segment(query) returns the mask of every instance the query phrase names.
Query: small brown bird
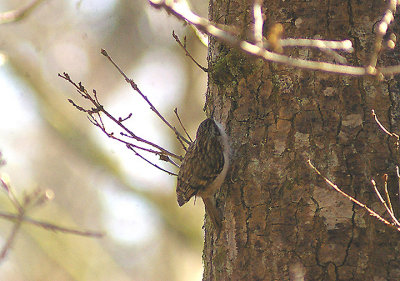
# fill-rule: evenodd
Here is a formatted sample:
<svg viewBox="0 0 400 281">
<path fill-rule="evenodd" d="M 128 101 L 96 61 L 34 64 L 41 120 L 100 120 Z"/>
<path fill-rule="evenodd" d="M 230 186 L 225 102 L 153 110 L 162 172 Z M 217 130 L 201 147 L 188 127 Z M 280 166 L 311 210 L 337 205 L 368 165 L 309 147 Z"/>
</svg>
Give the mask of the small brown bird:
<svg viewBox="0 0 400 281">
<path fill-rule="evenodd" d="M 176 192 L 179 206 L 181 206 L 190 200 L 191 197 L 198 196 L 203 199 L 206 211 L 219 233 L 221 226 L 221 217 L 216 207 L 214 196 L 215 192 L 220 188 L 226 176 L 229 166 L 230 146 L 229 148 L 228 138 L 222 125 L 211 118 L 208 118 L 201 123 L 197 131 L 195 141 L 191 143 L 181 164 L 178 175 Z"/>
</svg>

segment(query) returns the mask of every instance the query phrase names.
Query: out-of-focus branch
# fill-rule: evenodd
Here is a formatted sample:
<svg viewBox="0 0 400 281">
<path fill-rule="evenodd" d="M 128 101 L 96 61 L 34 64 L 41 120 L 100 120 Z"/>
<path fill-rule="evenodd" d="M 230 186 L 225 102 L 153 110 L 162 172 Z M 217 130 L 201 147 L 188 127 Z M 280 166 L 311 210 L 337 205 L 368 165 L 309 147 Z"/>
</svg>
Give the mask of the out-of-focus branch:
<svg viewBox="0 0 400 281">
<path fill-rule="evenodd" d="M 30 193 L 24 195 L 20 203 L 9 183 L 4 178 L 0 177 L 0 186 L 7 194 L 8 198 L 16 210 L 16 214 L 5 212 L 0 212 L 0 218 L 3 218 L 13 222 L 14 224 L 10 233 L 0 251 L 0 262 L 4 260 L 12 246 L 15 240 L 15 238 L 23 222 L 24 223 L 29 223 L 48 230 L 73 234 L 83 236 L 96 237 L 98 238 L 103 236 L 104 234 L 97 232 L 82 230 L 59 226 L 54 224 L 33 219 L 26 216 L 26 213 L 32 209 L 40 206 L 54 198 L 54 194 L 52 190 L 46 190 L 44 191 L 37 189 Z"/>
<path fill-rule="evenodd" d="M 299 39 L 288 38 L 284 39 L 281 39 L 280 42 L 281 46 L 286 47 L 310 47 L 317 48 L 321 50 L 340 50 L 345 51 L 351 53 L 353 50 L 352 44 L 350 40 L 336 41 L 323 40 L 315 39 Z"/>
<path fill-rule="evenodd" d="M 11 221 L 15 222 L 15 224 L 25 222 L 23 223 L 28 223 L 42 228 L 56 232 L 60 232 L 78 235 L 91 237 L 100 238 L 104 236 L 104 233 L 84 230 L 76 229 L 65 227 L 59 226 L 51 223 L 33 219 L 28 217 L 23 216 L 21 217 L 18 215 L 10 213 L 4 212 L 0 212 L 0 217 Z"/>
<path fill-rule="evenodd" d="M 389 0 L 388 2 L 388 6 L 382 19 L 377 26 L 376 31 L 376 37 L 374 45 L 374 50 L 371 56 L 371 57 L 368 68 L 371 73 L 375 71 L 378 55 L 380 52 L 382 48 L 382 43 L 384 35 L 385 35 L 390 24 L 394 19 L 394 15 L 396 11 L 397 2 L 399 2 L 396 0 Z"/>
<path fill-rule="evenodd" d="M 0 24 L 15 22 L 20 20 L 27 16 L 31 12 L 42 2 L 46 1 L 44 0 L 34 0 L 29 3 L 17 9 L 5 12 L 0 13 Z"/>
<path fill-rule="evenodd" d="M 17 217 L 14 224 L 11 232 L 2 248 L 0 252 L 0 262 L 4 260 L 12 246 L 16 236 L 21 226 L 24 213 L 22 212 L 15 216 Z"/>
<path fill-rule="evenodd" d="M 262 14 L 262 0 L 255 0 L 254 3 L 253 7 L 254 25 L 254 39 L 256 43 L 259 47 L 263 47 L 263 33 L 262 35 L 264 20 Z"/>
<path fill-rule="evenodd" d="M 366 66 L 362 67 L 347 65 L 340 65 L 332 63 L 307 60 L 291 57 L 265 49 L 269 47 L 268 42 L 262 46 L 256 42 L 243 41 L 233 34 L 227 31 L 230 28 L 223 28 L 193 13 L 188 6 L 182 0 L 149 0 L 150 4 L 157 8 L 161 8 L 190 24 L 199 30 L 211 36 L 234 47 L 241 48 L 244 52 L 271 62 L 286 64 L 286 65 L 310 70 L 316 70 L 333 73 L 357 76 L 372 75 L 382 78 L 382 75 L 390 75 L 400 73 L 400 65 L 388 66 L 377 68 L 373 62 Z M 295 46 L 299 47 L 303 46 L 320 48 L 322 51 L 329 52 L 338 49 L 350 52 L 353 50 L 350 40 L 340 41 L 331 41 L 304 39 L 279 39 L 278 43 L 278 47 Z M 393 13 L 397 1 L 390 0 L 389 9 L 385 14 L 380 25 L 382 31 L 386 32 L 385 25 L 387 26 L 392 21 Z M 256 2 L 255 11 L 254 15 L 257 25 L 255 36 L 260 38 L 259 27 L 261 22 L 260 17 L 260 8 Z M 378 37 L 377 42 L 382 42 Z M 332 49 L 331 44 L 336 46 Z"/>
</svg>

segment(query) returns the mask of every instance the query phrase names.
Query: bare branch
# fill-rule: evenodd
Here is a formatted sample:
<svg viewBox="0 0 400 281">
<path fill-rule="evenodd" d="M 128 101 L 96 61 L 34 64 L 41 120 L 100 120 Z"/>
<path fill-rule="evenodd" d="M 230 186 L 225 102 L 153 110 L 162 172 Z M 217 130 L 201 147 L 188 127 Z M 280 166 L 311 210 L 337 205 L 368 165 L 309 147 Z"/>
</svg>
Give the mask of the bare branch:
<svg viewBox="0 0 400 281">
<path fill-rule="evenodd" d="M 133 147 L 132 145 L 128 144 L 127 147 L 135 153 L 135 155 L 142 159 L 154 167 L 170 175 L 176 176 L 178 175 L 174 173 L 169 171 L 162 168 L 156 164 L 152 163 L 151 161 L 147 159 L 136 151 Z M 172 162 L 176 167 L 179 167 L 176 163 Z M 162 156 L 160 156 L 160 159 L 162 159 Z"/>
<path fill-rule="evenodd" d="M 0 178 L 0 183 L 8 195 L 8 198 L 17 210 L 17 214 L 15 214 L 4 212 L 0 212 L 0 217 L 11 221 L 14 223 L 10 234 L 7 238 L 5 243 L 0 251 L 0 262 L 4 260 L 12 246 L 15 240 L 15 238 L 23 222 L 29 223 L 43 228 L 48 230 L 64 232 L 83 236 L 98 237 L 102 237 L 103 234 L 96 232 L 84 231 L 58 226 L 54 224 L 36 220 L 26 217 L 26 213 L 31 209 L 35 207 L 41 206 L 41 205 L 54 197 L 52 190 L 44 190 L 37 189 L 30 193 L 24 195 L 21 204 L 15 195 L 10 185 L 2 178 Z"/>
<path fill-rule="evenodd" d="M 175 174 L 162 168 L 161 168 L 157 165 L 153 163 L 137 152 L 134 148 L 151 153 L 155 154 L 159 156 L 161 160 L 168 162 L 172 164 L 177 167 L 179 167 L 173 160 L 162 152 L 146 148 L 141 146 L 135 145 L 122 139 L 123 138 L 116 137 L 114 133 L 112 132 L 108 132 L 103 123 L 101 119 L 101 117 L 98 117 L 100 121 L 100 124 L 92 115 L 93 119 L 88 119 L 105 134 L 110 138 L 115 140 L 124 144 L 131 150 L 135 153 L 135 155 L 146 161 L 146 162 L 159 169 L 169 174 L 170 175 L 175 175 Z M 129 138 L 133 137 L 122 132 L 120 132 L 121 135 Z"/>
<path fill-rule="evenodd" d="M 17 9 L 1 13 L 0 14 L 0 24 L 4 24 L 18 21 L 29 15 L 29 13 L 33 11 L 41 2 L 44 2 L 44 0 L 34 0 L 29 3 Z"/>
<path fill-rule="evenodd" d="M 81 83 L 76 84 L 76 83 L 72 81 L 70 77 L 67 73 L 63 73 L 63 75 L 59 74 L 57 75 L 64 79 L 73 85 L 78 91 L 80 95 L 91 102 L 95 106 L 89 110 L 76 105 L 73 101 L 69 101 L 79 110 L 88 114 L 88 118 L 92 124 L 98 127 L 108 136 L 118 140 L 126 144 L 134 145 L 122 140 L 115 137 L 113 132 L 107 132 L 101 117 L 100 112 L 107 116 L 111 120 L 126 132 L 124 136 L 129 135 L 129 137 L 139 142 L 141 142 L 153 147 L 160 151 L 155 154 L 169 156 L 175 158 L 182 161 L 182 157 L 173 153 L 154 143 L 140 137 L 135 134 L 123 124 L 123 120 L 118 120 L 121 118 L 116 118 L 111 114 L 102 106 L 98 100 L 96 91 L 94 89 L 93 92 L 94 96 L 92 97 L 87 91 Z M 141 149 L 137 145 L 136 148 Z M 150 152 L 150 150 L 147 151 Z"/>
<path fill-rule="evenodd" d="M 262 0 L 254 0 L 253 10 L 254 22 L 254 36 L 255 42 L 259 47 L 263 47 L 263 32 L 262 34 L 264 21 L 262 13 Z"/>
<path fill-rule="evenodd" d="M 12 246 L 16 236 L 21 226 L 24 213 L 22 212 L 18 214 L 20 215 L 16 215 L 16 221 L 13 226 L 12 230 L 5 243 L 1 250 L 0 255 L 0 261 L 3 261 L 7 255 Z"/>
<path fill-rule="evenodd" d="M 108 58 L 109 60 L 125 79 L 126 82 L 130 84 L 133 89 L 145 100 L 150 107 L 150 108 L 167 126 L 175 133 L 177 137 L 182 139 L 185 142 L 189 144 L 190 142 L 178 132 L 176 128 L 171 125 L 159 112 L 153 105 L 149 100 L 141 91 L 133 80 L 127 77 L 126 75 L 120 68 L 112 59 L 104 49 L 102 49 L 101 52 L 104 56 Z"/>
<path fill-rule="evenodd" d="M 242 41 L 235 36 L 212 24 L 207 19 L 200 17 L 195 14 L 185 5 L 184 5 L 179 1 L 150 0 L 150 3 L 157 8 L 162 8 L 173 14 L 178 18 L 183 20 L 193 25 L 198 29 L 207 34 L 215 37 L 235 47 L 238 47 L 248 53 L 265 60 L 311 70 L 320 70 L 322 71 L 360 76 L 366 74 L 365 68 L 361 67 L 338 65 L 330 63 L 311 61 L 293 58 L 266 50 L 266 49 L 246 41 Z"/>
<path fill-rule="evenodd" d="M 376 65 L 378 57 L 378 55 L 382 48 L 382 43 L 384 35 L 385 35 L 390 24 L 394 19 L 394 15 L 396 10 L 397 2 L 399 1 L 395 0 L 389 0 L 388 2 L 388 6 L 382 19 L 377 26 L 376 33 L 376 37 L 374 45 L 374 50 L 371 56 L 371 59 L 369 65 L 369 71 L 371 71 L 371 73 L 375 72 Z"/>
<path fill-rule="evenodd" d="M 186 129 L 181 121 L 180 117 L 179 116 L 177 108 L 176 109 L 175 107 L 174 112 L 180 124 L 186 135 L 190 141 L 190 142 L 194 142 L 193 141 L 190 136 L 186 130 Z"/>
<path fill-rule="evenodd" d="M 357 76 L 361 76 L 370 75 L 382 78 L 382 75 L 391 75 L 400 73 L 400 65 L 390 66 L 377 68 L 372 64 L 362 67 L 346 65 L 339 65 L 332 63 L 314 61 L 295 58 L 269 51 L 262 47 L 247 41 L 241 41 L 238 37 L 205 19 L 195 14 L 180 0 L 171 1 L 163 0 L 149 0 L 152 5 L 157 8 L 161 8 L 174 15 L 178 18 L 192 25 L 197 29 L 209 35 L 215 37 L 219 40 L 227 43 L 234 47 L 240 48 L 247 53 L 265 60 L 290 66 L 310 70 L 315 70 L 333 73 Z M 386 24 L 392 20 L 390 16 L 393 12 L 387 12 L 384 17 L 383 22 Z M 342 41 L 348 52 L 353 48 L 348 46 L 350 41 Z M 283 38 L 277 42 L 277 46 L 282 47 Z M 390 9 L 392 11 L 394 10 L 392 2 L 397 2 L 391 0 Z M 299 45 L 303 44 L 308 41 L 299 41 Z M 296 43 L 292 41 L 290 43 L 292 47 Z M 310 40 L 308 39 L 291 39 L 294 40 Z M 323 50 L 329 50 L 325 46 Z M 384 23 L 381 28 L 383 29 Z M 305 43 L 308 44 L 314 44 L 312 43 Z"/>
<path fill-rule="evenodd" d="M 130 113 L 127 117 L 123 118 L 119 117 L 118 120 L 119 122 L 123 122 L 131 118 L 132 117 L 132 113 Z"/>
<path fill-rule="evenodd" d="M 394 220 L 397 221 L 394 214 L 394 210 L 393 210 L 390 198 L 388 191 L 388 176 L 386 173 L 384 176 L 384 187 L 386 198 L 388 204 L 389 210 L 390 208 L 390 213 L 393 214 Z M 397 224 L 400 226 L 400 225 L 398 222 Z"/>
<path fill-rule="evenodd" d="M 285 39 L 281 39 L 281 43 L 280 41 L 281 46 L 286 47 L 310 47 L 317 48 L 323 50 L 340 50 L 345 51 L 350 53 L 354 51 L 352 44 L 350 40 L 336 41 L 323 40 L 315 39 L 299 39 L 287 38 Z"/>
<path fill-rule="evenodd" d="M 395 228 L 396 230 L 400 232 L 400 224 L 396 225 L 392 223 L 391 223 L 382 217 L 377 213 L 368 207 L 351 196 L 344 192 L 332 182 L 324 176 L 321 173 L 311 162 L 309 159 L 307 162 L 310 167 L 330 186 L 333 188 L 342 195 L 347 198 L 354 203 L 365 209 L 372 216 L 376 218 L 387 225 L 388 225 Z M 379 192 L 377 194 L 381 195 L 379 193 Z"/>
<path fill-rule="evenodd" d="M 1 185 L 7 193 L 9 199 L 18 212 L 21 212 L 23 208 L 22 207 L 21 203 L 18 200 L 14 193 L 13 189 L 6 180 L 1 177 L 0 178 L 0 183 Z"/>
<path fill-rule="evenodd" d="M 381 195 L 377 188 L 376 183 L 372 178 L 371 182 L 374 188 L 375 192 L 377 195 L 379 199 L 384 206 L 386 210 L 392 219 L 395 224 L 400 227 L 400 224 L 396 218 L 392 210 L 388 206 L 387 204 Z"/>
<path fill-rule="evenodd" d="M 176 35 L 173 30 L 172 35 L 173 37 L 181 48 L 185 51 L 186 55 L 187 56 L 202 70 L 205 72 L 208 72 L 208 68 L 206 68 L 202 66 L 193 58 L 189 52 L 186 47 L 186 44 L 182 44 L 182 43 L 177 35 Z"/>
<path fill-rule="evenodd" d="M 14 214 L 4 212 L 0 212 L 0 217 L 4 218 L 8 220 L 22 223 L 23 222 L 35 225 L 42 228 L 56 232 L 60 232 L 72 234 L 82 236 L 86 236 L 91 237 L 100 238 L 104 236 L 104 233 L 92 231 L 82 230 L 65 227 L 63 227 L 47 222 L 37 220 L 27 217 L 25 217 L 19 218 L 19 216 Z"/>
<path fill-rule="evenodd" d="M 398 194 L 399 198 L 398 198 L 400 202 L 400 173 L 399 166 L 396 166 L 396 174 L 398 182 Z"/>
<path fill-rule="evenodd" d="M 378 119 L 376 114 L 375 113 L 375 112 L 372 108 L 372 114 L 375 120 L 375 121 L 382 130 L 388 135 L 392 137 L 396 138 L 396 146 L 397 150 L 399 148 L 400 140 L 400 136 L 397 134 L 391 132 L 384 127 Z"/>
</svg>

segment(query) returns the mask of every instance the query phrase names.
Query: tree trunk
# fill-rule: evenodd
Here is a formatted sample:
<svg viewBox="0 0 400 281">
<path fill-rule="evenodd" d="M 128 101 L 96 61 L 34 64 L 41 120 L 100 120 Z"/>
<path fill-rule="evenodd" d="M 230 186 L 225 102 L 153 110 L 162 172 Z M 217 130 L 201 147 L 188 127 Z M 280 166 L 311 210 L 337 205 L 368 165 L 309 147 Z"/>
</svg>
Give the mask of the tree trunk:
<svg viewBox="0 0 400 281">
<path fill-rule="evenodd" d="M 373 177 L 381 187 L 383 174 L 389 174 L 389 188 L 393 194 L 397 192 L 398 182 L 394 176 L 398 153 L 392 140 L 379 129 L 371 114 L 373 108 L 383 124 L 395 132 L 400 133 L 399 82 L 392 78 L 382 82 L 366 77 L 359 78 L 302 70 L 265 62 L 246 56 L 242 52 L 210 38 L 209 53 L 210 74 L 206 105 L 207 114 L 224 124 L 231 143 L 232 153 L 232 164 L 225 182 L 217 196 L 217 205 L 224 217 L 220 236 L 216 234 L 209 222 L 205 225 L 204 267 L 204 280 L 400 280 L 400 233 L 372 217 L 364 210 L 329 187 L 306 163 L 309 158 L 321 172 L 349 194 L 382 214 L 384 210 L 374 192 L 371 183 Z M 374 25 L 382 17 L 386 2 L 370 0 L 288 1 L 264 1 L 263 9 L 266 19 L 264 26 L 265 34 L 274 23 L 281 23 L 285 29 L 284 36 L 294 38 L 320 38 L 334 40 L 351 39 L 356 51 L 346 56 L 350 65 L 366 65 L 375 40 Z M 250 39 L 253 20 L 252 10 L 253 0 L 213 0 L 210 4 L 209 16 L 211 21 L 235 27 L 242 39 Z M 293 48 L 284 51 L 294 57 L 333 62 L 333 58 L 315 49 Z M 379 63 L 387 66 L 398 62 L 398 47 L 382 56 Z M 392 203 L 398 211 L 398 197 L 392 197 Z M 396 32 L 398 27 L 394 25 L 391 32 Z"/>
</svg>

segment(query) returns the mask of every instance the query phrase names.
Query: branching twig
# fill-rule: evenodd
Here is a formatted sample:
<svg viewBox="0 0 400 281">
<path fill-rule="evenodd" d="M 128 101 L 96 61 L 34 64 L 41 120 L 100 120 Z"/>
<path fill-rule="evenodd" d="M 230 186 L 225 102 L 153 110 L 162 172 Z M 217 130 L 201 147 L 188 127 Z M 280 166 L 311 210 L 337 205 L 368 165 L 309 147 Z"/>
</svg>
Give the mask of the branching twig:
<svg viewBox="0 0 400 281">
<path fill-rule="evenodd" d="M 333 188 L 342 195 L 347 198 L 354 203 L 365 209 L 372 216 L 376 218 L 387 225 L 388 225 L 395 228 L 396 230 L 400 232 L 400 225 L 396 219 L 392 224 L 377 213 L 362 203 L 351 196 L 344 192 L 336 185 L 324 176 L 321 173 L 311 162 L 309 159 L 307 162 L 310 167 L 330 186 Z M 379 193 L 380 192 L 377 192 L 378 196 L 383 200 Z M 372 182 L 375 188 L 374 182 L 373 180 Z"/>
<path fill-rule="evenodd" d="M 183 1 L 177 0 L 173 1 L 161 0 L 149 0 L 152 5 L 157 8 L 161 8 L 174 15 L 178 18 L 192 25 L 199 30 L 222 41 L 227 43 L 234 47 L 240 48 L 247 53 L 271 62 L 280 63 L 290 66 L 310 70 L 316 70 L 333 73 L 358 76 L 372 75 L 380 77 L 383 75 L 390 75 L 400 73 L 400 65 L 382 67 L 378 68 L 372 65 L 364 67 L 345 65 L 339 65 L 331 63 L 314 61 L 290 57 L 266 50 L 265 47 L 245 41 L 240 40 L 239 38 L 207 20 L 207 19 L 200 17 L 192 12 L 187 5 L 184 5 Z M 390 17 L 390 12 L 386 13 L 382 22 L 388 24 Z M 352 46 L 348 46 L 350 41 L 346 40 L 344 44 L 349 51 L 352 50 Z M 291 40 L 304 40 L 298 41 L 298 45 L 304 45 L 304 41 L 310 39 L 293 39 Z M 280 47 L 284 47 L 283 39 L 278 42 Z M 295 41 L 289 42 L 294 47 Z M 391 8 L 389 10 L 393 11 L 395 9 Z"/>
<path fill-rule="evenodd" d="M 16 214 L 5 212 L 0 212 L 0 217 L 8 220 L 14 222 L 11 232 L 7 238 L 5 243 L 0 251 L 0 263 L 6 257 L 13 244 L 13 243 L 22 223 L 29 223 L 48 230 L 57 231 L 83 236 L 96 237 L 101 237 L 104 235 L 98 232 L 86 231 L 64 227 L 30 218 L 25 215 L 31 209 L 39 206 L 52 199 L 55 196 L 51 190 L 42 191 L 38 189 L 24 196 L 21 203 L 16 196 L 12 188 L 3 178 L 0 178 L 0 184 L 6 193 L 10 201 L 16 210 Z"/>
<path fill-rule="evenodd" d="M 70 99 L 69 100 L 70 103 L 79 110 L 87 114 L 90 122 L 97 127 L 110 138 L 118 141 L 124 144 L 142 159 L 163 171 L 171 175 L 175 175 L 175 174 L 160 167 L 132 149 L 137 149 L 158 155 L 163 161 L 167 161 L 176 166 L 176 164 L 170 157 L 180 160 L 182 160 L 182 157 L 171 152 L 156 144 L 138 136 L 122 123 L 132 115 L 130 115 L 126 118 L 116 118 L 103 107 L 99 101 L 97 96 L 97 92 L 93 89 L 93 96 L 88 93 L 84 86 L 80 83 L 77 84 L 71 80 L 70 76 L 66 72 L 63 75 L 59 74 L 60 77 L 71 83 L 82 97 L 90 101 L 95 107 L 88 109 L 83 108 Z M 116 124 L 124 131 L 120 133 L 121 136 L 130 138 L 155 148 L 156 150 L 151 149 L 136 145 L 116 136 L 113 132 L 108 131 L 105 126 L 100 113 L 103 113 L 109 119 Z M 157 110 L 154 111 L 159 114 Z M 135 85 L 133 81 L 131 82 Z"/>
<path fill-rule="evenodd" d="M 400 228 L 400 224 L 396 218 L 392 208 L 390 204 L 390 207 L 388 205 L 381 195 L 376 185 L 375 179 L 374 181 L 372 178 L 371 182 L 373 186 L 374 190 L 382 204 L 385 208 L 388 213 L 392 219 L 395 225 L 399 226 Z M 387 190 L 387 189 L 385 190 L 387 197 L 389 197 Z M 387 183 L 387 179 L 385 179 L 386 185 Z M 390 201 L 388 202 L 390 203 Z M 387 178 L 387 175 L 386 176 Z"/>
<path fill-rule="evenodd" d="M 8 253 L 11 248 L 17 234 L 21 226 L 24 214 L 22 212 L 15 216 L 17 217 L 16 221 L 13 226 L 12 230 L 10 234 L 7 238 L 7 239 L 0 252 L 0 262 L 4 260 Z"/>
<path fill-rule="evenodd" d="M 386 199 L 386 201 L 382 196 L 377 187 L 376 183 L 374 179 L 371 180 L 374 190 L 380 201 L 391 218 L 392 224 L 388 221 L 371 209 L 351 196 L 344 192 L 339 188 L 332 182 L 324 176 L 321 173 L 311 162 L 309 159 L 307 162 L 312 169 L 321 177 L 325 180 L 326 183 L 332 187 L 338 192 L 350 200 L 354 203 L 367 210 L 370 215 L 375 217 L 382 222 L 395 228 L 400 232 L 400 222 L 396 217 L 392 206 L 390 196 L 388 190 L 388 176 L 386 173 L 384 176 L 384 188 Z M 397 143 L 399 140 L 399 136 L 396 134 L 391 132 L 384 127 L 378 119 L 373 109 L 372 114 L 376 122 L 381 129 L 388 135 L 397 139 Z M 397 176 L 399 183 L 399 194 L 400 192 L 400 175 L 399 168 L 400 167 L 396 166 L 396 170 Z"/>
<path fill-rule="evenodd" d="M 378 55 L 382 48 L 382 43 L 384 35 L 385 35 L 390 24 L 393 21 L 396 8 L 398 0 L 389 0 L 388 2 L 388 6 L 382 19 L 379 23 L 376 30 L 376 37 L 374 45 L 374 50 L 371 56 L 370 62 L 369 65 L 369 70 L 372 74 L 375 71 Z"/>
<path fill-rule="evenodd" d="M 189 52 L 186 47 L 186 44 L 182 44 L 182 43 L 177 35 L 176 35 L 173 30 L 172 35 L 173 37 L 181 48 L 185 51 L 186 55 L 187 56 L 202 70 L 205 72 L 207 72 L 209 71 L 208 68 L 206 68 L 202 66 L 193 58 Z"/>
<path fill-rule="evenodd" d="M 2 188 L 6 191 L 9 199 L 12 204 L 17 211 L 22 211 L 22 207 L 18 200 L 17 199 L 13 191 L 13 190 L 8 183 L 4 179 L 0 177 L 0 184 Z"/>
<path fill-rule="evenodd" d="M 178 132 L 176 128 L 171 125 L 159 112 L 153 105 L 149 100 L 141 91 L 133 80 L 127 77 L 126 75 L 120 68 L 112 59 L 104 49 L 103 50 L 102 48 L 101 53 L 102 54 L 109 59 L 109 60 L 124 78 L 126 82 L 130 84 L 133 89 L 145 100 L 150 107 L 151 110 L 175 133 L 177 137 L 188 144 L 190 144 L 190 142 Z"/>
<path fill-rule="evenodd" d="M 366 70 L 362 67 L 346 66 L 323 62 L 311 61 L 293 58 L 266 50 L 264 47 L 260 47 L 247 41 L 242 41 L 238 38 L 213 24 L 206 19 L 198 16 L 191 11 L 188 7 L 184 5 L 179 1 L 149 0 L 152 5 L 158 8 L 162 8 L 173 14 L 178 18 L 183 20 L 195 26 L 196 28 L 205 33 L 229 44 L 235 47 L 238 47 L 250 54 L 268 61 L 279 63 L 310 70 L 318 70 L 342 74 L 356 75 L 357 76 L 366 75 Z"/>
</svg>

